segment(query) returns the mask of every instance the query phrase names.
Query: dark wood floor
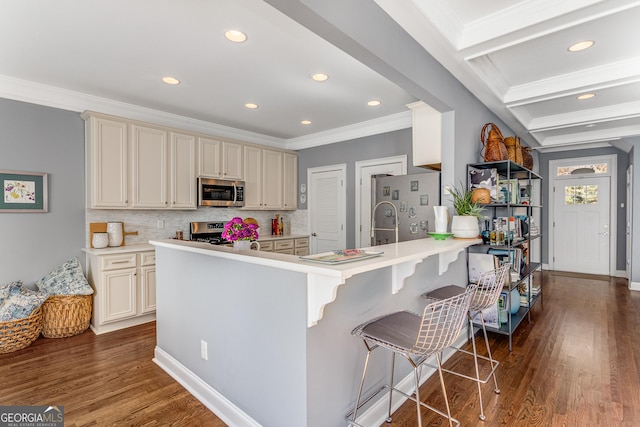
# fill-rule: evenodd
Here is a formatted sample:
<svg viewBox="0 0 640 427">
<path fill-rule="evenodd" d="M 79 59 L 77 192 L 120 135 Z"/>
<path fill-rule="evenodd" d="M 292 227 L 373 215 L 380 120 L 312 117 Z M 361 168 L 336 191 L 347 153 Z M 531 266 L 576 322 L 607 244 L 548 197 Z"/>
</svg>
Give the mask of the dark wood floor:
<svg viewBox="0 0 640 427">
<path fill-rule="evenodd" d="M 477 394 L 474 384 L 445 374 L 453 414 L 466 426 L 640 426 L 640 293 L 630 293 L 623 279 L 545 273 L 544 307 L 539 305 L 532 311 L 531 322 L 523 324 L 514 336 L 513 351 L 509 353 L 507 337 L 490 335 L 494 356 L 502 362 L 497 371 L 501 394 L 495 395 L 490 384 L 483 386 L 486 422 L 479 422 Z M 60 405 L 65 407 L 66 426 L 225 426 L 222 422 L 151 361 L 155 344 L 154 323 L 98 336 L 89 331 L 75 337 L 60 339 L 41 338 L 24 350 L 0 356 L 0 405 Z M 409 402 L 396 412 L 390 427 L 417 426 L 415 405 Z M 421 398 L 438 407 L 444 407 L 439 384 L 434 376 L 421 389 Z M 447 425 L 426 409 L 423 413 L 424 426 Z M 462 357 L 454 356 L 446 366 L 469 365 Z"/>
</svg>

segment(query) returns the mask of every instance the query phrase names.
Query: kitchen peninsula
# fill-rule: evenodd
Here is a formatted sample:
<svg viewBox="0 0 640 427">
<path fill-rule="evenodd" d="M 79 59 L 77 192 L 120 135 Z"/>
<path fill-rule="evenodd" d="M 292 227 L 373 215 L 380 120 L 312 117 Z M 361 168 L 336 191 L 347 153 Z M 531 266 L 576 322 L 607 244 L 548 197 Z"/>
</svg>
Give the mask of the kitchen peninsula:
<svg viewBox="0 0 640 427">
<path fill-rule="evenodd" d="M 156 248 L 157 292 L 157 345 L 154 359 L 157 363 L 228 424 L 236 426 L 345 426 L 344 416 L 351 410 L 365 355 L 364 346 L 349 333 L 362 321 L 394 311 L 408 309 L 420 312 L 425 303 L 418 298 L 421 293 L 449 283 L 444 280 L 455 274 L 443 275 L 452 263 L 462 266 L 464 261 L 457 259 L 467 246 L 480 242 L 475 239 L 438 241 L 426 238 L 374 247 L 382 256 L 338 265 L 327 265 L 303 260 L 296 256 L 269 252 L 243 251 L 201 243 L 170 240 L 150 241 Z M 367 388 L 376 388 L 385 381 L 388 372 L 381 353 L 374 357 Z"/>
</svg>

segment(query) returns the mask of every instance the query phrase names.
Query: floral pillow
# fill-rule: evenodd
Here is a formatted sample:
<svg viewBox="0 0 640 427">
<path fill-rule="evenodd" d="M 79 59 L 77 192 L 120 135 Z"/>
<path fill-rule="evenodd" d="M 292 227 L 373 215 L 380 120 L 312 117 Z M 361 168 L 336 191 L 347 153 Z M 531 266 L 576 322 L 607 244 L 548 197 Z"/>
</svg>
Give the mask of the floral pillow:
<svg viewBox="0 0 640 427">
<path fill-rule="evenodd" d="M 41 306 L 48 297 L 46 294 L 34 291 L 23 286 L 21 286 L 21 282 L 14 282 L 0 288 L 0 321 L 4 321 L 25 318 L 29 316 L 36 309 Z"/>
<path fill-rule="evenodd" d="M 73 258 L 35 283 L 39 290 L 49 295 L 89 295 L 94 292 L 85 277 L 80 264 L 77 258 Z"/>
</svg>

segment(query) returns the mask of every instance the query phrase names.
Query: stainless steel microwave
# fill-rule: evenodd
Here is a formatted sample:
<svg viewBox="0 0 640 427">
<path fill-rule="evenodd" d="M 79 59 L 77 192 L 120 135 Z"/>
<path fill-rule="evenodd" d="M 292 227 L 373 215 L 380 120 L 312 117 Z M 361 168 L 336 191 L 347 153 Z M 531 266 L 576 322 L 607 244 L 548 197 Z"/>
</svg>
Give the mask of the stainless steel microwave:
<svg viewBox="0 0 640 427">
<path fill-rule="evenodd" d="M 244 181 L 238 181 L 198 177 L 198 202 L 199 206 L 219 207 L 240 207 L 244 206 L 244 191 L 245 185 Z"/>
</svg>

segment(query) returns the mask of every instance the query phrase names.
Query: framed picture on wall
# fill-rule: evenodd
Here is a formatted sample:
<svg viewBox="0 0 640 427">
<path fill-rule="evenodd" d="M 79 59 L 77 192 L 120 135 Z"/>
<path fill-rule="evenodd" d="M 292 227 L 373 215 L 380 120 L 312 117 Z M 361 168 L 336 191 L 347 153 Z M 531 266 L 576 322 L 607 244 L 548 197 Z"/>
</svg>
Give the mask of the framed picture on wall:
<svg viewBox="0 0 640 427">
<path fill-rule="evenodd" d="M 0 170 L 0 183 L 2 186 L 2 197 L 0 201 L 0 213 L 39 213 L 48 212 L 48 192 L 47 175 L 46 173 Z"/>
</svg>

